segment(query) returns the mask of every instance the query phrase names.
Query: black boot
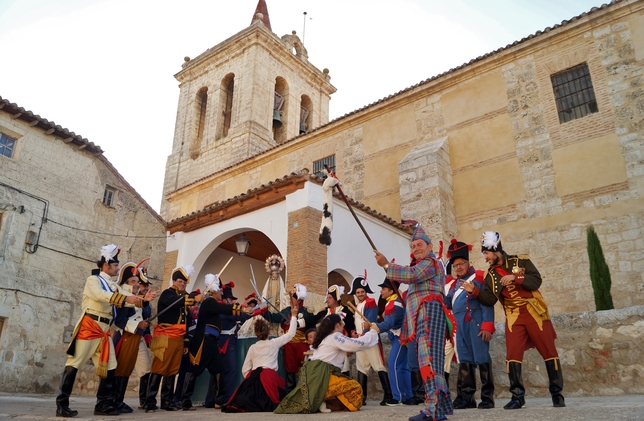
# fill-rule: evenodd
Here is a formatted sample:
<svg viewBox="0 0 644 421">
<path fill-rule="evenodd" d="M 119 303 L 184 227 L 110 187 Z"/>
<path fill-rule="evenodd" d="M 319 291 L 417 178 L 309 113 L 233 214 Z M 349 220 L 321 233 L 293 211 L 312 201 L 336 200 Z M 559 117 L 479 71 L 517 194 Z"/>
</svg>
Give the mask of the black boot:
<svg viewBox="0 0 644 421">
<path fill-rule="evenodd" d="M 203 406 L 207 408 L 215 408 L 217 403 L 216 398 L 218 395 L 219 389 L 217 376 L 211 374 L 209 380 L 208 388 L 204 402 Z M 183 388 L 182 386 L 182 390 L 178 392 L 182 392 Z M 180 397 L 179 400 L 180 403 Z"/>
<path fill-rule="evenodd" d="M 73 387 L 77 371 L 77 369 L 71 366 L 65 366 L 61 380 L 59 393 L 56 399 L 56 404 L 57 408 L 56 412 L 56 416 L 61 417 L 73 417 L 78 415 L 78 411 L 69 409 L 69 398 L 72 392 Z"/>
<path fill-rule="evenodd" d="M 459 409 L 476 408 L 476 402 L 474 396 L 476 391 L 475 368 L 474 364 L 464 363 L 459 363 L 459 375 L 461 382 L 461 388 L 462 398 L 460 402 L 454 405 L 454 409 Z"/>
<path fill-rule="evenodd" d="M 147 396 L 148 384 L 150 376 L 150 373 L 148 373 L 140 377 L 139 390 L 139 409 L 144 409 L 145 404 Z"/>
<path fill-rule="evenodd" d="M 106 377 L 100 380 L 96 396 L 97 400 L 94 411 L 94 415 L 100 415 L 107 416 L 120 415 L 120 412 L 116 406 L 114 400 L 115 395 L 114 384 L 114 376 L 115 370 L 109 370 Z"/>
<path fill-rule="evenodd" d="M 379 379 L 384 392 L 383 399 L 380 403 L 381 406 L 390 405 L 398 405 L 401 403 L 394 399 L 391 388 L 388 373 L 385 371 L 379 371 L 378 374 Z"/>
<path fill-rule="evenodd" d="M 490 363 L 483 364 L 479 364 L 479 368 L 481 383 L 481 401 L 478 406 L 479 409 L 487 409 L 494 408 L 494 387 L 493 374 Z"/>
<path fill-rule="evenodd" d="M 161 389 L 161 409 L 169 411 L 176 411 L 181 409 L 175 404 L 174 399 L 174 390 L 175 376 L 168 376 L 163 378 Z M 184 384 L 185 386 L 185 379 Z"/>
<path fill-rule="evenodd" d="M 564 397 L 561 393 L 563 389 L 563 377 L 559 358 L 554 358 L 556 359 L 546 360 L 545 362 L 549 379 L 549 390 L 551 394 L 554 407 L 566 407 Z"/>
<path fill-rule="evenodd" d="M 411 399 L 414 403 L 419 404 L 424 404 L 425 400 L 425 392 L 421 374 L 419 370 L 415 370 L 411 372 L 412 393 L 415 395 Z"/>
<path fill-rule="evenodd" d="M 365 374 L 359 371 L 358 370 L 357 379 L 357 380 L 361 387 L 363 392 L 363 406 L 366 405 L 367 396 L 368 378 Z"/>
<path fill-rule="evenodd" d="M 146 395 L 146 400 L 143 407 L 146 413 L 151 412 L 155 412 L 158 408 L 156 404 L 157 403 L 156 399 L 162 379 L 162 375 L 157 373 L 150 373 Z"/>
<path fill-rule="evenodd" d="M 128 405 L 124 401 L 125 394 L 127 389 L 128 381 L 128 377 L 122 377 L 118 376 L 120 377 L 115 377 L 115 384 L 114 388 L 115 394 L 115 404 L 121 413 L 132 413 L 133 409 Z"/>
<path fill-rule="evenodd" d="M 456 408 L 460 407 L 460 406 L 464 405 L 463 393 L 462 392 L 463 378 L 463 374 L 466 372 L 461 372 L 460 367 L 459 365 L 459 369 L 457 374 L 456 389 L 456 397 L 453 402 L 453 407 Z"/>
<path fill-rule="evenodd" d="M 448 372 L 444 372 L 444 376 L 446 383 L 448 390 L 449 388 L 449 381 L 450 373 Z"/>
<path fill-rule="evenodd" d="M 190 371 L 186 373 L 181 394 L 181 408 L 177 408 L 186 411 L 194 410 L 191 399 L 192 394 L 193 394 L 196 381 L 196 375 Z"/>
<path fill-rule="evenodd" d="M 510 391 L 512 395 L 511 400 L 504 407 L 504 409 L 520 409 L 525 403 L 525 389 L 522 383 L 521 376 L 522 363 L 520 362 L 511 361 L 507 363 L 510 387 Z"/>
<path fill-rule="evenodd" d="M 296 373 L 286 373 L 286 392 L 289 393 L 295 388 L 297 384 L 297 380 Z"/>
</svg>

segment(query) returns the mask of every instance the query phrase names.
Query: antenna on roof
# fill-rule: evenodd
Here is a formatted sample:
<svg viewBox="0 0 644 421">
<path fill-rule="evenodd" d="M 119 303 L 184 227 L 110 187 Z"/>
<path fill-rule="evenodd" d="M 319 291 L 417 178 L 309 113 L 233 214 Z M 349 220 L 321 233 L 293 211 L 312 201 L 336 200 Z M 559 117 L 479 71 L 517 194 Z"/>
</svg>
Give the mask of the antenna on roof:
<svg viewBox="0 0 644 421">
<path fill-rule="evenodd" d="M 303 21 L 304 19 L 303 27 L 302 40 L 302 44 L 304 44 L 305 33 L 306 21 L 307 12 L 305 10 L 303 13 Z"/>
</svg>

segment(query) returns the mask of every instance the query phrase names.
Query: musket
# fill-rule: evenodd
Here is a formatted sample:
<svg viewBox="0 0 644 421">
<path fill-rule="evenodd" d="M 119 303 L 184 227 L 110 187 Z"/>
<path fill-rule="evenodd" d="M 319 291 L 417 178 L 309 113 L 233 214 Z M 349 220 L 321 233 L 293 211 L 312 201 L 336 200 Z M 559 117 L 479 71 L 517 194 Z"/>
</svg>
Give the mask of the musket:
<svg viewBox="0 0 644 421">
<path fill-rule="evenodd" d="M 182 295 L 174 302 L 163 310 L 159 312 L 148 320 L 148 323 L 150 323 L 164 313 L 174 306 L 182 300 L 186 298 Z M 233 256 L 230 257 L 230 258 L 224 266 L 219 273 L 217 277 L 219 280 L 219 277 L 223 272 L 229 264 L 233 258 Z M 208 286 L 204 292 L 205 293 L 206 293 L 214 283 L 214 281 L 209 287 Z"/>
</svg>

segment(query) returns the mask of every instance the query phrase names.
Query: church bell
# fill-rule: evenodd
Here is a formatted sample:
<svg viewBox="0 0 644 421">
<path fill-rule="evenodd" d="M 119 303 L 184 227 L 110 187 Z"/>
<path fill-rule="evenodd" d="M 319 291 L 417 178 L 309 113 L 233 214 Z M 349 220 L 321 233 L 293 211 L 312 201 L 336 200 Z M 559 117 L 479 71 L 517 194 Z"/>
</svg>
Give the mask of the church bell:
<svg viewBox="0 0 644 421">
<path fill-rule="evenodd" d="M 278 128 L 282 126 L 282 124 L 280 112 L 279 110 L 274 110 L 273 115 L 273 126 L 274 128 Z"/>
</svg>

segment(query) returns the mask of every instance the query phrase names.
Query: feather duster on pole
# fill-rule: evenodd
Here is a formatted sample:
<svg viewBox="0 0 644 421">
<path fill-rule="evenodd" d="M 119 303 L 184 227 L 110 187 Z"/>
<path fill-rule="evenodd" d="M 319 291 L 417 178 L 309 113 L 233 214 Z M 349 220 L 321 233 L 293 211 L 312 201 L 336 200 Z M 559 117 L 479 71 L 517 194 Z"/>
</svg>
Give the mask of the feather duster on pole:
<svg viewBox="0 0 644 421">
<path fill-rule="evenodd" d="M 337 184 L 339 187 L 339 180 L 329 175 L 323 183 L 324 199 L 323 212 L 323 216 L 320 229 L 319 242 L 328 246 L 331 245 L 332 240 L 331 237 L 331 233 L 333 226 L 333 189 Z"/>
</svg>

